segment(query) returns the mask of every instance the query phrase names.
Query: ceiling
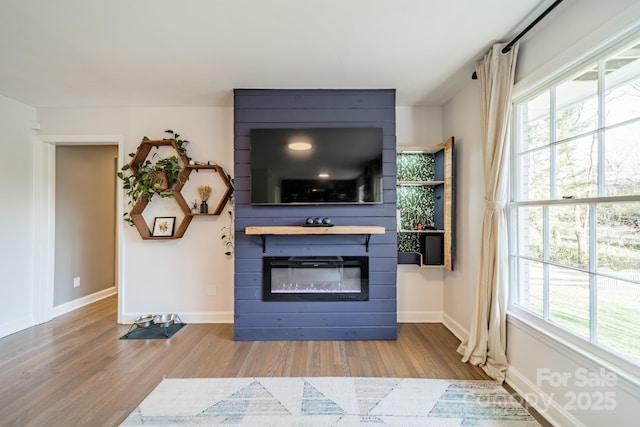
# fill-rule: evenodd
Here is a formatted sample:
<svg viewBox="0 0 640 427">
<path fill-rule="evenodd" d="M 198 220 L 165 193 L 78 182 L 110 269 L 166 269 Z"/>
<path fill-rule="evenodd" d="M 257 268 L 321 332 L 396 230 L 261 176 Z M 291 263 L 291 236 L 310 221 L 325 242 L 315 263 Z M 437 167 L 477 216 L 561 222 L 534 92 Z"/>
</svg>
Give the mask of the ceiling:
<svg viewBox="0 0 640 427">
<path fill-rule="evenodd" d="M 472 75 L 473 65 L 495 41 L 507 41 L 549 5 L 547 0 L 167 0 L 1 0 L 0 5 L 0 94 L 35 107 L 160 106 L 231 106 L 233 88 L 288 89 L 397 89 L 397 105 L 406 106 L 442 105 Z"/>
</svg>

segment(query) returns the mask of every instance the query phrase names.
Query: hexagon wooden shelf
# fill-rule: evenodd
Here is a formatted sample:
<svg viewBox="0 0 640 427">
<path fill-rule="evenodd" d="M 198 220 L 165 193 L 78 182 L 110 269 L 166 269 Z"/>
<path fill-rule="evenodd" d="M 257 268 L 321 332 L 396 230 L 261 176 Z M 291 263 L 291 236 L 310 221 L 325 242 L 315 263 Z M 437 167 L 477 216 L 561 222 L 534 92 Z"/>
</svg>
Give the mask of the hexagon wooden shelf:
<svg viewBox="0 0 640 427">
<path fill-rule="evenodd" d="M 143 140 L 137 150 L 129 164 L 133 173 L 137 173 L 140 164 L 144 162 L 151 151 L 153 147 L 167 146 L 173 148 L 182 162 L 183 167 L 180 173 L 180 183 L 173 188 L 174 199 L 178 204 L 184 215 L 183 219 L 177 226 L 173 236 L 169 237 L 161 237 L 153 236 L 143 216 L 143 212 L 152 198 L 145 197 L 138 199 L 130 212 L 130 216 L 141 237 L 145 240 L 164 240 L 182 238 L 194 216 L 219 215 L 223 210 L 233 190 L 232 186 L 223 168 L 217 165 L 189 165 L 189 160 L 186 154 L 181 154 L 179 148 L 174 139 L 164 139 L 162 140 Z M 215 209 L 212 213 L 204 214 L 191 213 L 190 209 L 181 192 L 190 175 L 193 170 L 211 170 L 216 171 L 226 188 Z"/>
<path fill-rule="evenodd" d="M 211 170 L 216 172 L 219 176 L 226 188 L 220 199 L 217 204 L 216 208 L 210 213 L 205 214 L 195 213 L 188 213 L 188 215 L 195 216 L 220 215 L 227 203 L 230 195 L 233 191 L 233 188 L 223 168 L 217 165 L 188 165 L 184 167 L 188 172 L 187 176 L 194 170 L 198 171 L 201 170 Z"/>
<path fill-rule="evenodd" d="M 181 154 L 179 148 L 176 143 L 175 139 L 164 139 L 162 140 L 143 140 L 138 147 L 136 152 L 129 163 L 131 169 L 134 173 L 138 172 L 139 165 L 145 161 L 152 148 L 156 147 L 167 146 L 173 148 L 180 159 L 183 163 L 183 165 L 189 165 L 189 159 L 185 154 Z"/>
<path fill-rule="evenodd" d="M 165 237 L 153 236 L 151 231 L 146 222 L 143 216 L 143 212 L 150 200 L 149 198 L 140 198 L 133 207 L 130 213 L 130 216 L 140 235 L 145 240 L 164 240 L 182 238 L 192 219 L 192 216 L 185 214 L 181 222 L 177 226 L 173 236 L 169 237 Z M 174 198 L 183 212 L 189 208 L 186 202 L 180 193 L 174 190 Z"/>
<path fill-rule="evenodd" d="M 163 237 L 153 236 L 143 216 L 143 212 L 152 198 L 144 197 L 139 198 L 130 212 L 130 216 L 141 237 L 145 240 L 164 240 L 182 238 L 192 219 L 189 213 L 189 207 L 180 192 L 191 171 L 184 166 L 179 176 L 181 182 L 173 187 L 174 198 L 184 215 L 183 219 L 177 226 L 173 236 L 169 237 Z M 181 154 L 179 148 L 174 139 L 165 139 L 161 140 L 143 140 L 131 160 L 129 165 L 133 173 L 137 173 L 139 169 L 139 165 L 145 161 L 152 148 L 157 147 L 171 147 L 176 153 L 184 165 L 188 165 L 189 160 L 185 154 Z"/>
</svg>

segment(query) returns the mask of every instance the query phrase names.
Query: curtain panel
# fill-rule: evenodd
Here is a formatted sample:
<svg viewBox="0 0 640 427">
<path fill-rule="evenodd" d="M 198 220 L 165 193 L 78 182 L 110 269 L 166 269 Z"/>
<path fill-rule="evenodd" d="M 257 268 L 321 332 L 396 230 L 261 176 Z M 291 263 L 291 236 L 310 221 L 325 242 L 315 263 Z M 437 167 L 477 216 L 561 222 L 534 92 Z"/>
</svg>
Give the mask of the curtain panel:
<svg viewBox="0 0 640 427">
<path fill-rule="evenodd" d="M 459 345 L 458 352 L 463 355 L 462 360 L 481 367 L 490 377 L 500 382 L 504 381 L 508 363 L 506 355 L 506 318 L 508 283 L 508 239 L 505 207 L 507 196 L 509 130 L 512 94 L 518 48 L 517 43 L 506 55 L 500 52 L 506 44 L 495 44 L 492 48 L 476 66 L 476 71 L 481 87 L 481 131 L 483 147 L 483 165 L 485 189 L 485 206 L 475 308 L 468 339 Z"/>
</svg>

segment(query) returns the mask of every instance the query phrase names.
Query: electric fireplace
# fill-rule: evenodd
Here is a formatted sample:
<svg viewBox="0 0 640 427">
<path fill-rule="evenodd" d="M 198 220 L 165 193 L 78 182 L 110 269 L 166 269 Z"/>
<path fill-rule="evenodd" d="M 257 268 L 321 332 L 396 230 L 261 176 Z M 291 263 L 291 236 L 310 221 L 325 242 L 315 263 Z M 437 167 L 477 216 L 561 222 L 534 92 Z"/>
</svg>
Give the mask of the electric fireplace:
<svg viewBox="0 0 640 427">
<path fill-rule="evenodd" d="M 310 257 L 263 257 L 263 301 L 369 301 L 368 256 L 312 256 Z"/>
</svg>

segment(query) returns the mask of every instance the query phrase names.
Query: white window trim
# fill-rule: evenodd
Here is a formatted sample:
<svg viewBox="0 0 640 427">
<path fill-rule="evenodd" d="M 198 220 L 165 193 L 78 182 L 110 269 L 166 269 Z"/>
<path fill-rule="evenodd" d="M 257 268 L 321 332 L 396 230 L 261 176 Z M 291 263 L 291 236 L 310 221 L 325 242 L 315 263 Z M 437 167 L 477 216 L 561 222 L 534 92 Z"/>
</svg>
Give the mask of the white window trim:
<svg viewBox="0 0 640 427">
<path fill-rule="evenodd" d="M 578 364 L 596 372 L 601 368 L 616 375 L 616 385 L 633 396 L 640 396 L 640 369 L 634 364 L 617 359 L 611 360 L 611 351 L 597 346 L 585 346 L 584 341 L 567 331 L 543 320 L 538 316 L 514 306 L 507 311 L 507 321 L 508 325 L 514 326 L 534 337 L 539 341 L 546 343 L 549 347 L 557 349 L 565 356 Z"/>
<path fill-rule="evenodd" d="M 507 207 L 510 249 L 509 254 L 509 290 L 510 294 L 507 312 L 508 317 L 518 324 L 532 328 L 538 335 L 543 336 L 555 344 L 566 347 L 576 352 L 581 356 L 617 374 L 627 390 L 636 394 L 640 391 L 640 363 L 617 353 L 613 350 L 592 342 L 587 338 L 582 338 L 558 325 L 533 313 L 523 309 L 513 303 L 512 295 L 517 291 L 517 278 L 513 277 L 515 259 L 510 256 L 518 240 L 519 228 L 512 228 L 515 221 L 515 210 L 521 206 L 542 206 L 545 210 L 549 205 L 560 204 L 565 205 L 571 203 L 586 204 L 602 202 L 615 202 L 638 201 L 638 195 L 625 196 L 598 197 L 568 200 L 555 200 L 510 202 Z M 557 84 L 576 72 L 577 69 L 586 67 L 617 51 L 636 44 L 640 33 L 640 21 L 619 32 L 607 41 L 598 44 L 588 52 L 571 59 L 563 58 L 564 65 L 545 77 L 533 76 L 522 80 L 514 86 L 512 108 L 511 142 L 517 138 L 517 121 L 516 106 L 536 96 L 539 92 Z M 510 201 L 516 200 L 518 190 L 510 179 Z M 511 154 L 510 163 L 511 170 L 517 170 L 517 156 Z M 548 281 L 544 280 L 544 302 L 548 305 Z M 607 127 L 608 129 L 623 125 L 640 119 L 633 119 L 626 122 Z M 595 132 L 601 132 L 600 121 Z M 544 313 L 548 313 L 550 308 L 545 306 Z M 596 230 L 591 227 L 590 235 Z M 596 309 L 592 303 L 590 310 Z M 595 322 L 590 322 L 592 329 Z M 534 83 L 533 77 L 538 78 Z M 558 63 L 558 57 L 554 63 Z M 594 216 L 593 212 L 589 215 Z"/>
<path fill-rule="evenodd" d="M 518 81 L 514 86 L 512 95 L 513 103 L 520 103 L 533 93 L 537 92 L 542 89 L 564 79 L 571 71 L 585 66 L 600 56 L 609 54 L 620 48 L 625 41 L 629 41 L 640 33 L 640 20 L 614 33 L 611 37 L 604 41 L 593 43 L 588 51 L 577 55 L 566 53 L 555 58 L 551 61 L 548 61 L 545 66 L 538 68 L 538 70 L 530 75 Z"/>
</svg>

